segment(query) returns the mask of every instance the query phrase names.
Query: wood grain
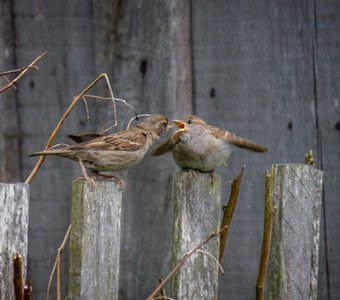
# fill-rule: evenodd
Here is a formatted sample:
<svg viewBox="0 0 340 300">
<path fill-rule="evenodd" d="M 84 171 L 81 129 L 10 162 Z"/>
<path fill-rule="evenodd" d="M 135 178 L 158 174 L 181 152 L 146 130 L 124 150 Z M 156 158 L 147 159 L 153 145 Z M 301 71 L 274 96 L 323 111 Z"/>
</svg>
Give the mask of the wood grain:
<svg viewBox="0 0 340 300">
<path fill-rule="evenodd" d="M 323 172 L 310 166 L 299 164 L 288 164 L 286 165 L 274 165 L 272 173 L 273 179 L 273 183 L 272 200 L 274 209 L 272 233 L 272 238 L 268 268 L 267 282 L 267 299 L 317 299 L 318 265 L 320 234 L 320 223 L 322 196 Z"/>
<path fill-rule="evenodd" d="M 181 171 L 176 174 L 174 181 L 174 222 L 173 245 L 172 249 L 173 265 L 175 265 L 191 250 L 208 236 L 212 232 L 216 231 L 220 228 L 222 208 L 221 205 L 221 178 L 217 174 L 212 185 L 212 178 L 210 173 L 205 173 Z M 174 277 L 172 291 L 172 297 L 175 299 L 218 299 L 218 282 L 219 268 L 217 262 L 207 255 L 207 254 L 196 252 L 182 267 Z M 219 251 L 219 237 L 212 240 L 201 249 L 218 259 Z"/>
<path fill-rule="evenodd" d="M 14 299 L 13 276 L 13 259 L 16 254 L 20 254 L 22 258 L 22 282 L 25 282 L 27 274 L 26 270 L 27 266 L 28 229 L 29 217 L 29 187 L 27 184 L 17 183 L 6 184 L 0 183 L 0 249 L 1 256 L 0 273 L 0 300 Z"/>
<path fill-rule="evenodd" d="M 119 185 L 112 181 L 97 181 L 94 191 L 91 184 L 83 180 L 77 180 L 73 182 L 72 193 L 71 229 L 70 244 L 69 296 L 73 299 L 118 299 L 119 268 L 120 256 L 121 218 L 122 193 Z"/>
</svg>

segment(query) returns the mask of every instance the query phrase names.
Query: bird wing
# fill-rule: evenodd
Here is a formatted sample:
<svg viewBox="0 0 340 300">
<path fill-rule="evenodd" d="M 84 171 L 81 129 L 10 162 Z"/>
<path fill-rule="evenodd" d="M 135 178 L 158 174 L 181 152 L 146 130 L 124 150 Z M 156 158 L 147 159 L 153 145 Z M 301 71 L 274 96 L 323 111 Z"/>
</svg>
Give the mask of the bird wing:
<svg viewBox="0 0 340 300">
<path fill-rule="evenodd" d="M 239 137 L 235 134 L 234 133 L 229 131 L 225 131 L 219 128 L 209 125 L 208 126 L 212 135 L 219 139 L 222 139 L 238 147 L 244 148 L 251 151 L 258 152 L 267 152 L 268 148 L 265 147 L 258 144 L 251 140 Z"/>
<path fill-rule="evenodd" d="M 87 141 L 69 147 L 70 150 L 80 150 L 84 149 L 99 150 L 104 150 L 127 151 L 136 151 L 144 147 L 147 141 L 147 136 L 144 132 L 137 128 L 132 128 L 132 129 L 125 131 L 106 136 L 103 136 Z"/>
<path fill-rule="evenodd" d="M 177 130 L 174 135 L 169 138 L 169 139 L 162 143 L 150 153 L 153 156 L 159 156 L 169 151 L 178 143 L 180 139 L 180 135 L 184 133 L 186 131 L 182 129 L 179 130 Z"/>
<path fill-rule="evenodd" d="M 84 133 L 76 135 L 68 135 L 68 137 L 74 141 L 74 142 L 79 143 L 92 140 L 99 137 L 103 137 L 104 135 L 99 133 L 93 132 L 86 132 L 88 133 Z"/>
<path fill-rule="evenodd" d="M 261 152 L 263 153 L 268 151 L 268 148 L 265 147 L 258 144 L 251 140 L 239 137 L 235 134 L 231 132 L 227 131 L 225 133 L 224 140 L 233 144 L 239 147 L 244 148 L 251 151 L 256 152 Z"/>
</svg>

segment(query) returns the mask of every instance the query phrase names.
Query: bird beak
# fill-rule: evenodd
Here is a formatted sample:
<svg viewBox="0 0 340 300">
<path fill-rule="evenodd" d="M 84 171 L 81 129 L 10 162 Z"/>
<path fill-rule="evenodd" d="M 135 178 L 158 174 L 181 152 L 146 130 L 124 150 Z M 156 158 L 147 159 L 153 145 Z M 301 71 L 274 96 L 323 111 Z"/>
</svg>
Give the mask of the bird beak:
<svg viewBox="0 0 340 300">
<path fill-rule="evenodd" d="M 187 125 L 186 124 L 186 123 L 180 120 L 172 120 L 172 121 L 178 128 L 179 129 L 185 129 Z"/>
</svg>

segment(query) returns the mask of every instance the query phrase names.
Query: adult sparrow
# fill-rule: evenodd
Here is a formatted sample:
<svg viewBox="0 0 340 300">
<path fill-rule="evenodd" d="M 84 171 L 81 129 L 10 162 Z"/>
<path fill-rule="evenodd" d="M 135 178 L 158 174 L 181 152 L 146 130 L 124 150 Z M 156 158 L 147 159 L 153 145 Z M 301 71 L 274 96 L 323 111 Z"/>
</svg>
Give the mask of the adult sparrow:
<svg viewBox="0 0 340 300">
<path fill-rule="evenodd" d="M 57 149 L 50 149 L 34 153 L 28 156 L 54 155 L 59 156 L 80 162 L 81 167 L 84 178 L 91 181 L 95 186 L 94 180 L 89 177 L 86 172 L 85 166 L 96 173 L 98 178 L 105 175 L 98 175 L 98 171 L 118 171 L 127 169 L 133 167 L 141 161 L 150 147 L 155 142 L 171 127 L 171 123 L 165 115 L 156 114 L 146 118 L 136 126 L 124 131 L 112 134 L 107 136 L 93 133 L 77 136 L 69 136 L 80 143 L 75 145 L 67 146 L 67 145 Z M 123 185 L 123 181 L 113 176 L 111 176 L 117 180 Z"/>
<path fill-rule="evenodd" d="M 190 114 L 184 121 L 180 120 L 173 120 L 177 127 L 179 128 L 172 137 L 157 147 L 150 155 L 159 156 L 171 150 L 175 161 L 178 166 L 184 169 L 192 169 L 205 172 L 212 171 L 216 168 L 225 164 L 231 153 L 233 145 L 256 152 L 266 152 L 268 149 L 250 140 L 239 137 L 232 132 L 226 131 L 210 125 L 198 117 Z"/>
</svg>

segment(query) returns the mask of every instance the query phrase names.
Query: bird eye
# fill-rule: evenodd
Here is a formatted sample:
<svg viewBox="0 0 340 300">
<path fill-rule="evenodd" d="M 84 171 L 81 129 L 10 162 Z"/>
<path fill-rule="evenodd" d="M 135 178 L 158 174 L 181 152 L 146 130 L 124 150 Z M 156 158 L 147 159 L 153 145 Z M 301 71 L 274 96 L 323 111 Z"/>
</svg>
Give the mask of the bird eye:
<svg viewBox="0 0 340 300">
<path fill-rule="evenodd" d="M 193 121 L 189 119 L 187 122 L 189 124 L 193 123 L 191 122 Z"/>
</svg>

